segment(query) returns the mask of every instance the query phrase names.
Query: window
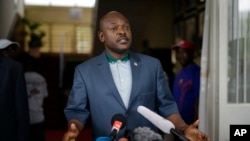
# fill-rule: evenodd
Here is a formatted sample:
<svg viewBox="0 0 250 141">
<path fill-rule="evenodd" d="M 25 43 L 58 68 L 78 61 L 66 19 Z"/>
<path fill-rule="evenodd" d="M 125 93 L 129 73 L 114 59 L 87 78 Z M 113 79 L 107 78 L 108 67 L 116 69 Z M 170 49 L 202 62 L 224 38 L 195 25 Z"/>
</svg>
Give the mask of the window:
<svg viewBox="0 0 250 141">
<path fill-rule="evenodd" d="M 90 27 L 85 27 L 81 26 L 83 27 L 76 27 L 76 53 L 82 53 L 87 54 L 91 52 L 92 50 L 92 34 L 91 34 L 92 32 Z"/>
<path fill-rule="evenodd" d="M 56 53 L 63 52 L 67 54 L 90 54 L 92 50 L 92 30 L 90 26 L 79 25 L 69 24 L 59 24 L 55 23 L 51 24 L 45 23 L 41 23 L 41 30 L 45 31 L 46 35 L 43 41 L 44 44 L 42 48 L 41 47 L 41 52 L 46 53 Z M 26 49 L 28 48 L 27 46 Z"/>
<path fill-rule="evenodd" d="M 228 28 L 229 34 L 228 39 L 229 37 L 228 62 L 228 102 L 231 103 L 250 103 L 250 47 L 250 1 L 248 0 L 230 0 L 229 15 L 233 15 L 228 18 L 229 27 Z"/>
</svg>

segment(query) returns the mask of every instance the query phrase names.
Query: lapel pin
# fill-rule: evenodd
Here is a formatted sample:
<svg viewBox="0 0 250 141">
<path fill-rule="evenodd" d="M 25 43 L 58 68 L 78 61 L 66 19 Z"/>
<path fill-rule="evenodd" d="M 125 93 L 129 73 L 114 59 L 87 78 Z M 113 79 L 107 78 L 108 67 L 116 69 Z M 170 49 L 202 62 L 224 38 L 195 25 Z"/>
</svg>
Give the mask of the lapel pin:
<svg viewBox="0 0 250 141">
<path fill-rule="evenodd" d="M 135 66 L 139 66 L 138 65 L 135 61 L 134 64 Z"/>
</svg>

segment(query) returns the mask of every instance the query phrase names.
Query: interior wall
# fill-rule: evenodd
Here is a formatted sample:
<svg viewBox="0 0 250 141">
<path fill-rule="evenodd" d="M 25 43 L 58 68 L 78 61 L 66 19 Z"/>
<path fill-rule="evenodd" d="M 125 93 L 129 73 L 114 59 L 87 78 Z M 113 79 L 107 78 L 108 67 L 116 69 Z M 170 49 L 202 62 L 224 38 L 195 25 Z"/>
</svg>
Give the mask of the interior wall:
<svg viewBox="0 0 250 141">
<path fill-rule="evenodd" d="M 142 45 L 143 42 L 146 38 L 149 42 L 149 46 L 153 48 L 166 48 L 170 47 L 173 43 L 173 7 L 172 0 L 142 0 L 144 1 L 138 0 L 119 0 L 121 1 L 113 0 L 109 0 L 108 2 L 105 0 L 99 0 L 97 7 L 98 7 L 97 22 L 99 22 L 99 19 L 105 14 L 110 11 L 116 10 L 122 13 L 127 17 L 130 22 L 132 29 L 133 41 L 132 45 L 132 49 L 140 52 L 143 50 Z M 94 45 L 94 55 L 99 54 L 103 50 L 103 46 L 98 39 L 97 34 L 99 24 L 96 24 L 96 29 Z"/>
<path fill-rule="evenodd" d="M 0 0 L 0 34 L 0 38 L 10 38 L 10 35 L 13 30 L 13 29 L 15 25 L 16 16 L 17 14 L 21 16 L 23 15 L 23 1 L 25 0 Z"/>
</svg>

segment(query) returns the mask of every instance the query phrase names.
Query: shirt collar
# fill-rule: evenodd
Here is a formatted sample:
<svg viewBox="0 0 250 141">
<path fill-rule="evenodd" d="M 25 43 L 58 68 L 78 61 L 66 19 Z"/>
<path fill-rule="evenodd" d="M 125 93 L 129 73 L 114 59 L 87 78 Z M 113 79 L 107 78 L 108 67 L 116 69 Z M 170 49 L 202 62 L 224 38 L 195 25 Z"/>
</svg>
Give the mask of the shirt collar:
<svg viewBox="0 0 250 141">
<path fill-rule="evenodd" d="M 117 59 L 113 57 L 109 54 L 106 52 L 106 55 L 109 63 L 115 63 L 119 60 L 121 60 L 123 62 L 127 62 L 129 59 L 129 53 L 127 52 L 125 56 L 123 58 L 119 59 Z"/>
</svg>

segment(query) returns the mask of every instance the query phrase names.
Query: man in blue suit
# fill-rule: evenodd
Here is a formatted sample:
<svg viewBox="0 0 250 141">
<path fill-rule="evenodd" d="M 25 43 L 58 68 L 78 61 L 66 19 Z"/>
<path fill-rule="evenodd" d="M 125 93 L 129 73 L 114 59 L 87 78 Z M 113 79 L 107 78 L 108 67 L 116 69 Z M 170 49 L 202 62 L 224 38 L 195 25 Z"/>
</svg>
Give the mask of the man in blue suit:
<svg viewBox="0 0 250 141">
<path fill-rule="evenodd" d="M 6 39 L 0 39 L 0 141 L 29 141 L 29 115 L 28 102 L 26 86 L 24 75 L 21 64 L 6 56 L 12 55 L 13 51 L 9 48 L 12 47 L 16 48 L 20 45 L 16 42 L 12 42 Z"/>
<path fill-rule="evenodd" d="M 64 141 L 71 141 L 75 140 L 86 123 L 87 119 L 91 116 L 91 125 L 93 133 L 93 140 L 101 136 L 109 136 L 112 127 L 111 123 L 111 119 L 115 114 L 120 113 L 126 116 L 127 121 L 125 127 L 117 134 L 117 139 L 121 138 L 126 130 L 132 130 L 138 127 L 146 126 L 157 132 L 158 132 L 157 128 L 151 123 L 137 112 L 137 106 L 142 105 L 156 112 L 160 115 L 173 122 L 177 130 L 184 133 L 188 137 L 191 139 L 207 139 L 206 135 L 198 130 L 197 131 L 198 121 L 189 126 L 182 120 L 178 112 L 177 106 L 172 96 L 160 62 L 156 59 L 148 56 L 136 53 L 129 50 L 132 40 L 132 36 L 129 21 L 120 13 L 115 11 L 111 11 L 101 18 L 100 23 L 100 29 L 98 33 L 98 37 L 105 47 L 105 51 L 100 55 L 78 65 L 75 69 L 73 84 L 67 105 L 64 111 L 67 119 L 69 127 L 63 138 Z"/>
</svg>

